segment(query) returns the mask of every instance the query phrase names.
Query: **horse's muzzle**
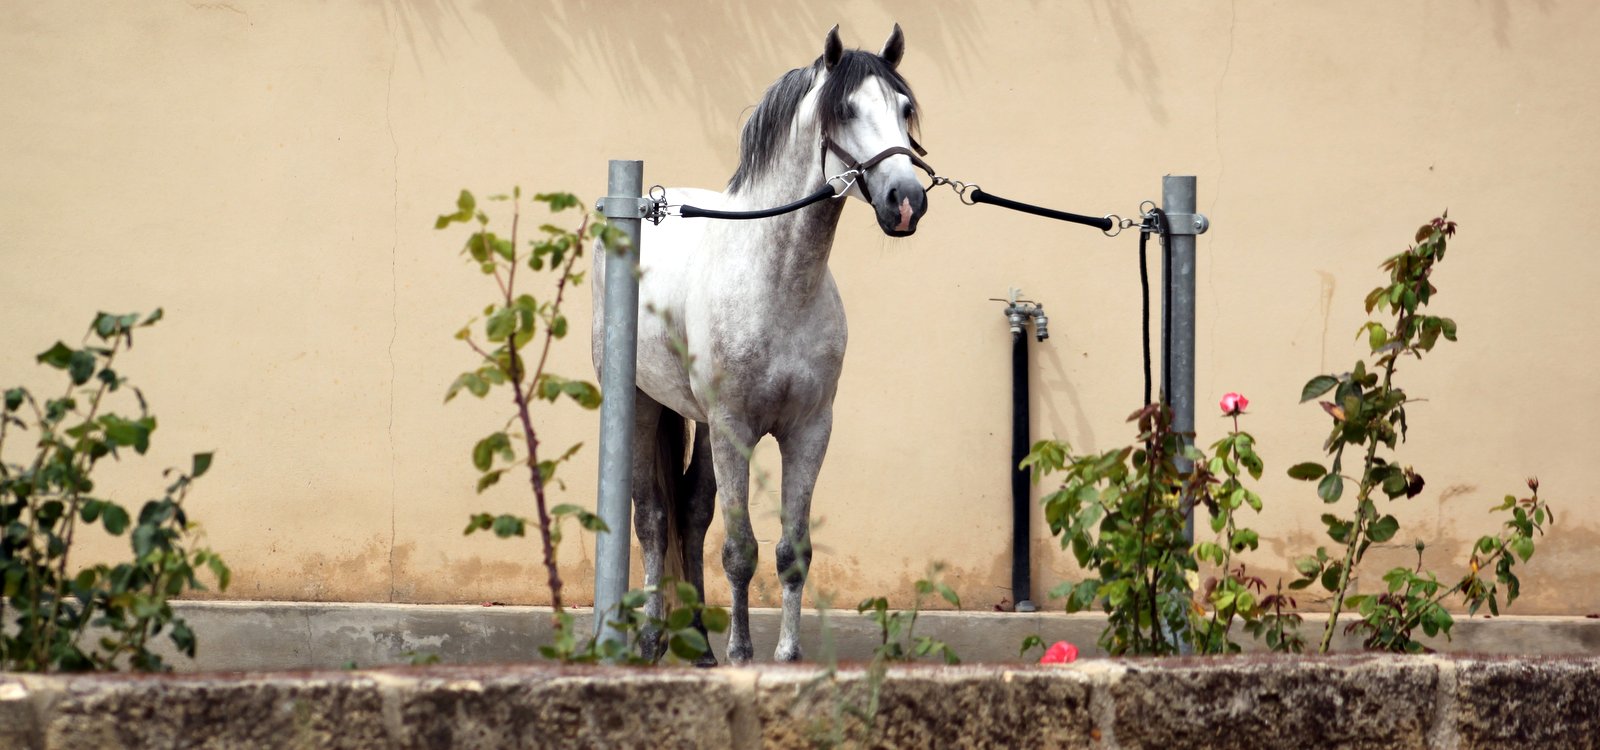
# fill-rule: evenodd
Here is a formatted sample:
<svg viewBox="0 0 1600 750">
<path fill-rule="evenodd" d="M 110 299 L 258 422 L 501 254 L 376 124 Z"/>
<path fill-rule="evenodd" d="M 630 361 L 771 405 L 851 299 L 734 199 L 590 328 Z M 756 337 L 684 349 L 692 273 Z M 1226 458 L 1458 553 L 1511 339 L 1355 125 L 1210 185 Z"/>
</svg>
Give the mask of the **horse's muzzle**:
<svg viewBox="0 0 1600 750">
<path fill-rule="evenodd" d="M 878 221 L 885 234 L 892 237 L 902 237 L 909 236 L 915 232 L 917 224 L 927 207 L 927 197 L 920 185 L 913 181 L 898 182 L 881 193 L 874 207 Z"/>
</svg>

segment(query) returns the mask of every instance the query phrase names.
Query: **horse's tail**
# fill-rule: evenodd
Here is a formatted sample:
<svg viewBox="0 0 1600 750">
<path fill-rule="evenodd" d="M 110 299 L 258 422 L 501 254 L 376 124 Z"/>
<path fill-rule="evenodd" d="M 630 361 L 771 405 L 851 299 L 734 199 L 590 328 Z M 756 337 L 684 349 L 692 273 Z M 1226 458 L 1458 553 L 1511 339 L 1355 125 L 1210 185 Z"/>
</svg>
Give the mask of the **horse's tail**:
<svg viewBox="0 0 1600 750">
<path fill-rule="evenodd" d="M 664 409 L 658 422 L 654 462 L 656 490 L 665 511 L 665 552 L 663 562 L 663 577 L 679 582 L 684 581 L 687 567 L 684 557 L 684 547 L 679 525 L 686 509 L 682 507 L 687 500 L 684 496 L 687 489 L 682 480 L 686 468 L 689 424 L 682 416 L 669 409 Z M 675 585 L 663 590 L 663 600 L 669 611 L 679 603 Z"/>
</svg>

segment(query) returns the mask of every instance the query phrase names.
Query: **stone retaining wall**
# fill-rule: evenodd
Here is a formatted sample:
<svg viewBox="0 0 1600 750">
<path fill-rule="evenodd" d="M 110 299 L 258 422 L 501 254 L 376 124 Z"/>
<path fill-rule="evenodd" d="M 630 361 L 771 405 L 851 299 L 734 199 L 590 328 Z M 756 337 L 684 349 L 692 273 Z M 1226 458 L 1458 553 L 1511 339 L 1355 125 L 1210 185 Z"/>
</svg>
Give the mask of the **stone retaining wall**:
<svg viewBox="0 0 1600 750">
<path fill-rule="evenodd" d="M 396 668 L 386 670 L 166 675 L 54 676 L 0 675 L 0 748 L 511 748 L 515 747 L 804 748 L 842 744 L 889 748 L 1385 748 L 1592 748 L 1600 744 L 1600 657 L 1522 658 L 1361 655 L 1319 658 L 1254 656 L 1221 659 L 1089 660 L 1065 667 L 908 666 L 879 675 L 858 666 L 820 672 L 815 666 L 701 670 L 502 666 Z"/>
</svg>

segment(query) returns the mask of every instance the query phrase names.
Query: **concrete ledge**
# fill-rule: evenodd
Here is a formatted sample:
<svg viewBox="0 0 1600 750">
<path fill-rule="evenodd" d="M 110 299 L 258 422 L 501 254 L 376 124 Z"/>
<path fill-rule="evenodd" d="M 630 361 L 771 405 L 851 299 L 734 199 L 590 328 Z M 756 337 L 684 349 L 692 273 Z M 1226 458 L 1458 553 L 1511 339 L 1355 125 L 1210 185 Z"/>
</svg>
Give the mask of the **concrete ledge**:
<svg viewBox="0 0 1600 750">
<path fill-rule="evenodd" d="M 363 668 L 410 664 L 410 654 L 437 655 L 444 664 L 486 664 L 536 660 L 538 646 L 552 641 L 548 607 L 193 601 L 173 604 L 199 636 L 197 660 L 174 656 L 170 661 L 180 670 L 197 671 L 338 668 L 352 662 Z M 1094 646 L 1106 620 L 1103 615 L 1086 614 L 929 611 L 919 617 L 916 631 L 946 641 L 964 662 L 1024 664 L 1017 650 L 1026 636 L 1036 634 L 1048 641 L 1067 640 L 1077 644 L 1085 657 L 1106 655 Z M 1600 620 L 1575 617 L 1464 618 L 1456 623 L 1454 641 L 1432 640 L 1429 645 L 1445 653 L 1548 655 L 1600 654 Z M 872 623 L 853 611 L 834 611 L 825 616 L 809 610 L 802 619 L 802 644 L 809 661 L 868 661 L 880 639 Z M 752 609 L 751 622 L 758 660 L 770 660 L 777 640 L 778 610 Z M 1304 632 L 1312 642 L 1322 629 L 1322 617 L 1308 614 Z M 1360 645 L 1352 639 L 1340 639 L 1337 651 L 1357 651 Z M 582 629 L 591 621 L 589 610 L 573 610 Z M 713 649 L 720 657 L 726 653 L 724 640 L 713 636 Z"/>
<path fill-rule="evenodd" d="M 1590 748 L 1600 736 L 1600 658 L 1393 657 L 1364 655 L 1320 658 L 1268 656 L 1171 660 L 1090 660 L 1063 667 L 900 667 L 877 673 L 854 666 L 830 671 L 798 667 L 697 670 L 505 666 L 396 668 L 387 670 L 168 675 L 50 676 L 0 675 L 0 746 L 11 748 L 472 748 L 533 747 L 796 748 L 849 744 L 869 747 L 1228 748 Z"/>
</svg>

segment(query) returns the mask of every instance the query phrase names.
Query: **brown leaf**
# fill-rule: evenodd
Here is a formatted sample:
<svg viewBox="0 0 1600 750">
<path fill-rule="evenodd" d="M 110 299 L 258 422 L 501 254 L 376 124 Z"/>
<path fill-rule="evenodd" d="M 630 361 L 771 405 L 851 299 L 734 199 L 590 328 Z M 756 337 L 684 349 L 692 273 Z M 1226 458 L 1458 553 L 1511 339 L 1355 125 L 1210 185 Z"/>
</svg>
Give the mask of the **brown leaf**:
<svg viewBox="0 0 1600 750">
<path fill-rule="evenodd" d="M 1318 402 L 1324 410 L 1337 421 L 1344 421 L 1346 417 L 1344 410 L 1340 406 L 1327 401 Z"/>
</svg>

